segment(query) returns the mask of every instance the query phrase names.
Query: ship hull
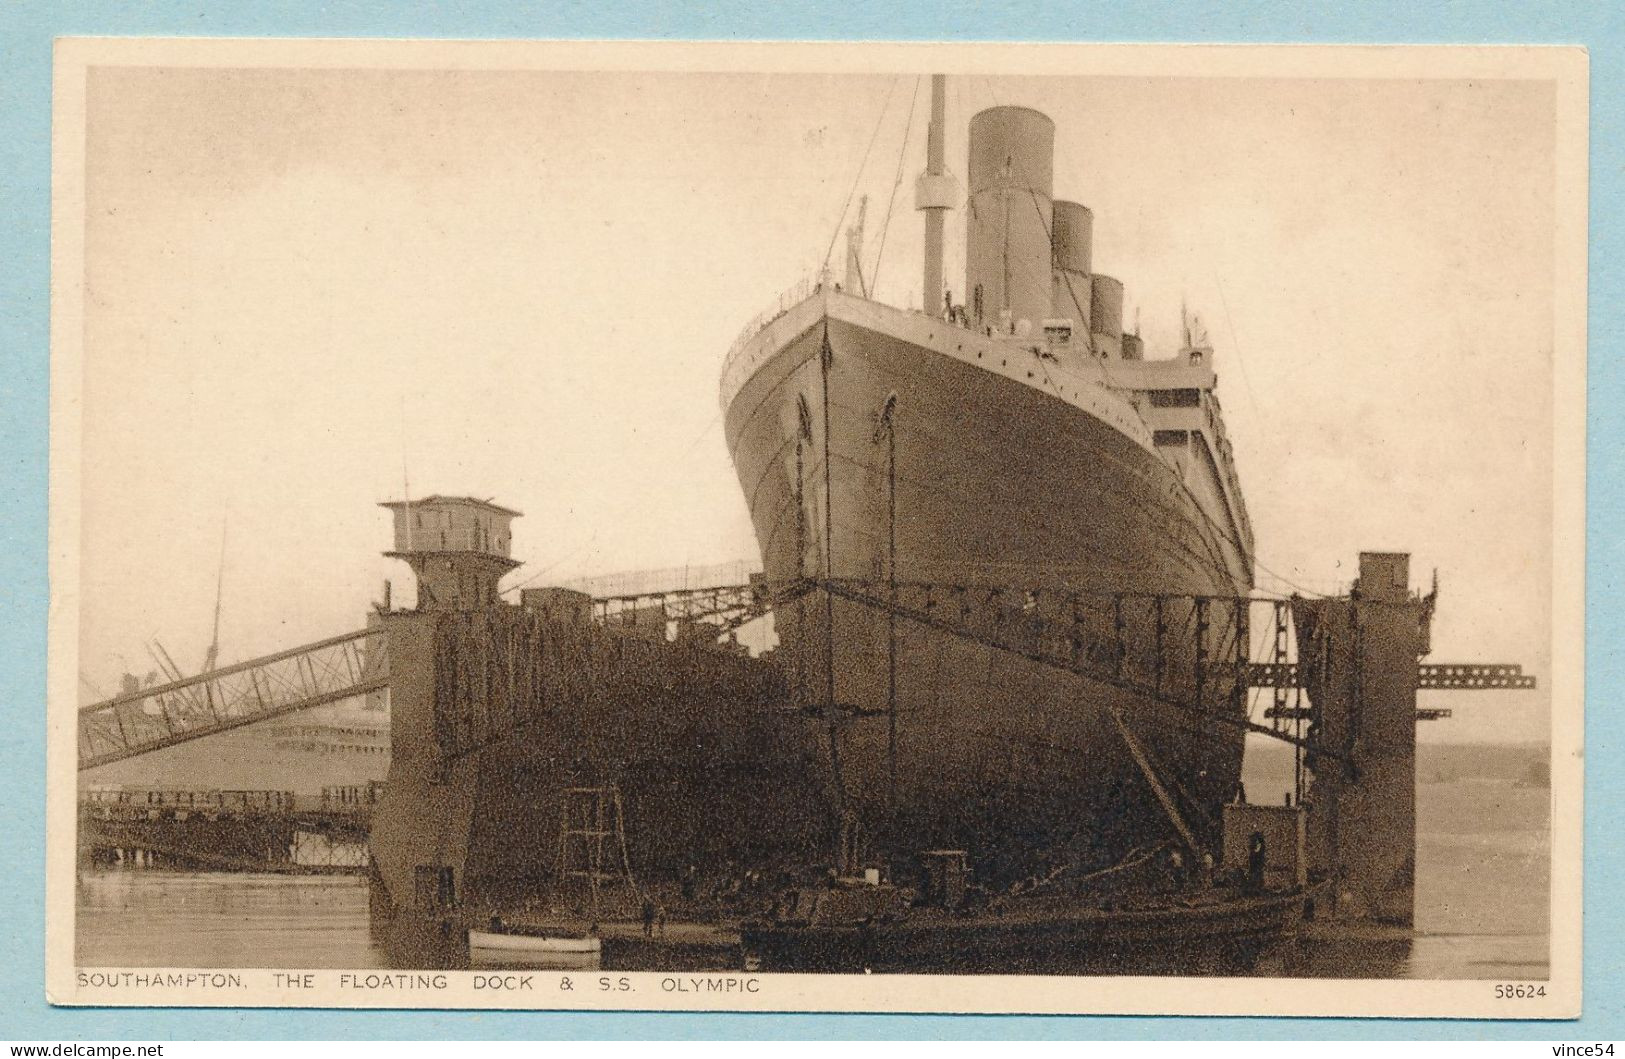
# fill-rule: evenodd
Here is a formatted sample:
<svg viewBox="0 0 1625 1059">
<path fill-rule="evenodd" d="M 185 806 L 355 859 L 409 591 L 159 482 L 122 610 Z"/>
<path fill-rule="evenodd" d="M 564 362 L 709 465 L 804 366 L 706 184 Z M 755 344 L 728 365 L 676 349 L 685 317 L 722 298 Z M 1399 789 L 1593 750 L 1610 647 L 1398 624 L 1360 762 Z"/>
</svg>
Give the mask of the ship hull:
<svg viewBox="0 0 1625 1059">
<path fill-rule="evenodd" d="M 886 588 L 891 582 L 1018 587 L 1027 605 L 1048 595 L 1109 601 L 1121 593 L 1235 597 L 1250 590 L 1250 559 L 1202 506 L 1203 491 L 1123 431 L 1021 377 L 1027 372 L 1059 391 L 1036 355 L 1019 356 L 967 330 L 823 291 L 764 330 L 748 373 L 727 402 L 726 432 L 770 581 L 832 577 Z M 1162 702 L 1013 654 L 944 629 L 891 618 L 882 608 L 814 591 L 775 613 L 779 664 L 828 745 L 831 800 L 861 824 L 873 850 L 892 856 L 943 845 L 970 850 L 985 875 L 1021 877 L 1067 850 L 1082 858 L 1109 859 L 1169 829 L 1168 821 L 1110 718 L 1117 710 L 1173 785 L 1194 830 L 1214 835 L 1219 808 L 1239 778 L 1241 736 Z M 1165 699 L 1191 698 L 1191 642 L 1171 637 Z M 1211 709 L 1239 710 L 1240 698 L 1208 676 L 1204 692 Z M 1089 608 L 1090 634 L 1112 637 L 1111 604 Z M 1212 658 L 1237 631 L 1226 620 L 1207 633 Z M 1167 614 L 1170 628 L 1194 616 Z"/>
</svg>

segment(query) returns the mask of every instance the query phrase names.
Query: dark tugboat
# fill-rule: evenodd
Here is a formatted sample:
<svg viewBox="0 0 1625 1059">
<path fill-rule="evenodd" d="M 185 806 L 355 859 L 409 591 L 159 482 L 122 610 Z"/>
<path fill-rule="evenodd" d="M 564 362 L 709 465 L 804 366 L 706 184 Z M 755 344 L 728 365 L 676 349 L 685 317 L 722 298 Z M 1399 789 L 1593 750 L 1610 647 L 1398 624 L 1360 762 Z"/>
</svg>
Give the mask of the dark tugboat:
<svg viewBox="0 0 1625 1059">
<path fill-rule="evenodd" d="M 965 852 L 951 849 L 922 853 L 923 886 L 919 889 L 882 882 L 872 868 L 866 877 L 839 877 L 820 887 L 801 887 L 785 893 L 771 916 L 745 924 L 741 941 L 748 970 L 854 973 L 1221 973 L 1248 968 L 1260 952 L 1311 915 L 1322 888 L 1295 869 L 1296 849 L 1280 864 L 1267 862 L 1256 840 L 1248 843 L 1247 868 L 1229 868 L 1217 879 L 1178 880 L 1178 889 L 1159 889 L 1148 881 L 1177 871 L 1180 860 L 1170 847 L 1159 847 L 1058 891 L 1042 879 L 1023 892 L 986 897 L 969 886 Z"/>
</svg>

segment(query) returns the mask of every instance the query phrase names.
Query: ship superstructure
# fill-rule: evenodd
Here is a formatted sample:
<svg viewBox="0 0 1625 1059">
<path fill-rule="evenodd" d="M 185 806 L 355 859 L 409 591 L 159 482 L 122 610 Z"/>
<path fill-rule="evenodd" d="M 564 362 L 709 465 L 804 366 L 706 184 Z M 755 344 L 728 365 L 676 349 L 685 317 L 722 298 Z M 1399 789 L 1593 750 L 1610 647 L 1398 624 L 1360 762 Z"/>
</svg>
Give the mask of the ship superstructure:
<svg viewBox="0 0 1625 1059">
<path fill-rule="evenodd" d="M 1150 359 L 1138 334 L 1123 330 L 1123 283 L 1094 269 L 1090 210 L 1053 196 L 1054 124 L 1035 110 L 1001 105 L 970 120 L 964 298 L 959 303 L 943 289 L 942 246 L 945 214 L 962 202 L 943 161 L 943 81 L 935 78 L 927 162 L 915 192 L 926 219 L 923 312 L 887 305 L 866 297 L 865 284 L 823 275 L 781 301 L 770 318 L 751 324 L 727 358 L 721 384 L 727 436 L 755 526 L 767 580 L 956 585 L 977 589 L 975 606 L 1021 613 L 1066 597 L 1079 627 L 1111 622 L 1112 605 L 1078 608 L 1079 597 L 1108 601 L 1128 593 L 1237 597 L 1252 589 L 1253 540 L 1217 396 L 1213 355 L 1199 326 L 1186 319 L 1182 347 Z M 1239 772 L 1241 738 L 1199 731 L 1151 702 L 893 618 L 831 593 L 813 592 L 775 615 L 780 657 L 800 701 L 828 717 L 833 795 L 838 805 L 899 851 L 945 844 L 993 852 L 1014 869 L 1062 842 L 1110 851 L 1142 834 L 1153 799 L 1093 703 L 1112 701 L 1202 819 L 1230 796 Z M 1169 626 L 1200 620 L 1196 614 L 1168 614 Z"/>
</svg>

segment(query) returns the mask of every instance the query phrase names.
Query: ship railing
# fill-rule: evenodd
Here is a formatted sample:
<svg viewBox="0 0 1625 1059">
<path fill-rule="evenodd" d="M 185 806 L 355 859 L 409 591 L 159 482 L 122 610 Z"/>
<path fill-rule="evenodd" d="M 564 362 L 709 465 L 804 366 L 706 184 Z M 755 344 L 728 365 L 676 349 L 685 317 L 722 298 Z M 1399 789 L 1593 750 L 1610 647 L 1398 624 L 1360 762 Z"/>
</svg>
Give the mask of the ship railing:
<svg viewBox="0 0 1625 1059">
<path fill-rule="evenodd" d="M 722 374 L 724 395 L 729 388 L 744 349 L 761 330 L 791 310 L 821 288 L 829 279 L 828 269 L 822 269 L 804 276 L 795 283 L 781 292 L 771 304 L 753 317 L 742 327 L 727 353 Z"/>
</svg>

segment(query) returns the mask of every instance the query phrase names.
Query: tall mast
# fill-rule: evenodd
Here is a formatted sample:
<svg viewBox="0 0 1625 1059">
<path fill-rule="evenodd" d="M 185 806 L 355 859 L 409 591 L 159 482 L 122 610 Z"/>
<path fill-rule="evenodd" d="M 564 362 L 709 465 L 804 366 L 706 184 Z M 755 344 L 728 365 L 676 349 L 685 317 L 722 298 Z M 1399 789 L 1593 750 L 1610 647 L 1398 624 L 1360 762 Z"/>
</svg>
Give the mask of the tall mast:
<svg viewBox="0 0 1625 1059">
<path fill-rule="evenodd" d="M 925 231 L 922 300 L 922 308 L 929 315 L 944 316 L 943 252 L 945 212 L 955 206 L 958 196 L 957 183 L 945 167 L 945 75 L 932 75 L 931 90 L 931 117 L 928 129 L 926 168 L 916 182 L 916 208 L 925 213 Z"/>
<path fill-rule="evenodd" d="M 213 618 L 213 627 L 211 641 L 206 653 L 204 672 L 212 672 L 216 666 L 219 650 L 219 631 L 223 593 L 223 580 L 226 555 L 226 523 L 223 519 L 220 558 L 217 579 L 217 594 Z"/>
</svg>

